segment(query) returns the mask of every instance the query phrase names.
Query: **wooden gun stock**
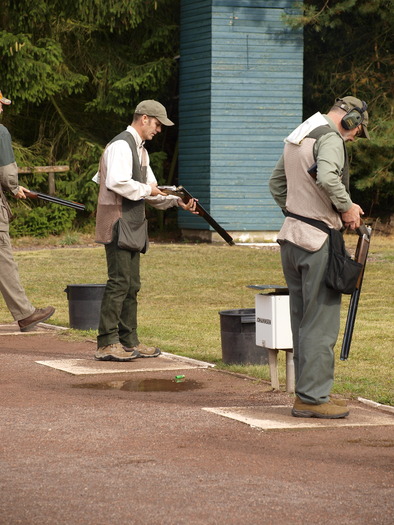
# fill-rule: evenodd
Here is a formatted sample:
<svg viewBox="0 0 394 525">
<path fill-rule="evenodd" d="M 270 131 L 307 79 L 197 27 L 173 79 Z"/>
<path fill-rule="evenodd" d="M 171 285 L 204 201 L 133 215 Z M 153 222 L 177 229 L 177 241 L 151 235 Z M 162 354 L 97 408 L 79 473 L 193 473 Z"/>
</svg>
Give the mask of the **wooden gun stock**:
<svg viewBox="0 0 394 525">
<path fill-rule="evenodd" d="M 362 224 L 357 230 L 359 237 L 355 255 L 355 260 L 363 265 L 363 267 L 357 282 L 356 287 L 351 296 L 344 333 L 340 357 L 341 360 L 347 360 L 349 355 L 351 342 L 354 328 L 357 311 L 365 269 L 369 249 L 371 234 L 371 228 Z"/>
<path fill-rule="evenodd" d="M 196 210 L 201 217 L 205 219 L 226 242 L 230 245 L 234 245 L 235 243 L 232 237 L 228 233 L 227 231 L 222 228 L 204 208 L 196 199 Z M 182 186 L 157 186 L 160 190 L 168 195 L 174 195 L 180 197 L 186 205 L 190 200 L 195 198 Z"/>
<path fill-rule="evenodd" d="M 85 205 L 71 201 L 64 200 L 53 196 L 40 193 L 30 190 L 24 189 L 24 194 L 25 192 L 26 197 L 33 199 L 39 199 L 50 202 L 69 207 L 82 211 L 85 210 Z"/>
</svg>

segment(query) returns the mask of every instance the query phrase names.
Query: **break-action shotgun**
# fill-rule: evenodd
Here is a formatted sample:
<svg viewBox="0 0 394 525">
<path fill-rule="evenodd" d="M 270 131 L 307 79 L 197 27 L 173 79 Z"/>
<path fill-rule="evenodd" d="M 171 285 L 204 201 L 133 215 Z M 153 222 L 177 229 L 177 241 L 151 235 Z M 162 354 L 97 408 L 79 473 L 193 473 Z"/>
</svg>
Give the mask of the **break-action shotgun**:
<svg viewBox="0 0 394 525">
<path fill-rule="evenodd" d="M 228 233 L 227 231 L 223 229 L 193 196 L 182 186 L 157 186 L 160 190 L 168 195 L 174 195 L 180 197 L 186 205 L 190 199 L 195 199 L 196 203 L 196 210 L 201 217 L 205 219 L 226 242 L 230 245 L 234 245 L 235 243 L 232 237 Z"/>
</svg>

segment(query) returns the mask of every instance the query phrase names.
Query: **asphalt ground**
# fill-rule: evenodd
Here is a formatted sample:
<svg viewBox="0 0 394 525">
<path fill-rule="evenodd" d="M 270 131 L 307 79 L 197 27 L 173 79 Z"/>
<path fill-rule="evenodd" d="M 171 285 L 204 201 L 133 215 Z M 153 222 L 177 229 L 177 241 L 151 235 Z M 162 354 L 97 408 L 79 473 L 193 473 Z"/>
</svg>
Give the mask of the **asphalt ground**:
<svg viewBox="0 0 394 525">
<path fill-rule="evenodd" d="M 282 391 L 272 391 L 270 384 L 238 375 L 221 372 L 202 363 L 166 355 L 151 359 L 138 359 L 128 363 L 99 362 L 94 360 L 95 341 L 72 342 L 56 331 L 44 328 L 35 333 L 22 334 L 11 326 L 0 328 L 1 449 L 0 482 L 0 524 L 20 524 L 112 525 L 116 523 L 164 525 L 312 524 L 391 525 L 394 521 L 394 413 L 384 407 L 374 408 L 354 400 L 350 401 L 350 416 L 343 420 L 318 420 L 290 417 L 293 395 Z"/>
</svg>

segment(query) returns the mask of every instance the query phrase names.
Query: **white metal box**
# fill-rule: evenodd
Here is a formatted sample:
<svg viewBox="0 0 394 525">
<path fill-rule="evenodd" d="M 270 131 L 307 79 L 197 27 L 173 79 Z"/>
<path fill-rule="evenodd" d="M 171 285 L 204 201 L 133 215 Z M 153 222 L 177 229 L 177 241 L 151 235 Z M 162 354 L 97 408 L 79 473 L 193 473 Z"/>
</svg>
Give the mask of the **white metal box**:
<svg viewBox="0 0 394 525">
<path fill-rule="evenodd" d="M 255 299 L 256 323 L 256 345 L 271 349 L 293 349 L 291 326 L 290 319 L 289 295 L 276 295 L 256 294 Z"/>
</svg>

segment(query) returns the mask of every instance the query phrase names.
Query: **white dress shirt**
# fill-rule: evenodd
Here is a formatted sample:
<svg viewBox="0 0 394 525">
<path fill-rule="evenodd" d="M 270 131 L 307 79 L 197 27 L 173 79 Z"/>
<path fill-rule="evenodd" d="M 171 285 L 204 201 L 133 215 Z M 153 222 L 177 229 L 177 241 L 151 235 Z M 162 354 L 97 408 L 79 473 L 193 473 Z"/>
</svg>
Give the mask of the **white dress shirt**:
<svg viewBox="0 0 394 525">
<path fill-rule="evenodd" d="M 149 156 L 144 146 L 144 143 L 136 130 L 132 126 L 128 126 L 126 129 L 133 137 L 136 143 L 140 164 L 144 159 L 147 169 L 147 179 L 146 183 L 141 183 L 133 179 L 133 157 L 131 149 L 128 143 L 124 140 L 117 140 L 105 148 L 103 160 L 106 166 L 107 175 L 106 180 L 106 187 L 125 198 L 135 201 L 146 199 L 149 204 L 158 209 L 166 209 L 170 207 L 178 205 L 178 197 L 174 196 L 165 196 L 159 195 L 152 197 L 150 183 L 158 183 L 149 163 Z M 98 172 L 92 179 L 99 184 L 99 175 Z"/>
</svg>

